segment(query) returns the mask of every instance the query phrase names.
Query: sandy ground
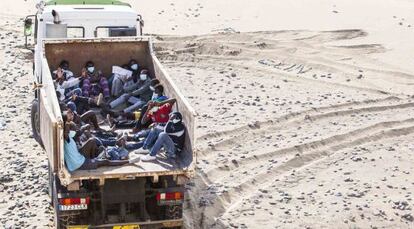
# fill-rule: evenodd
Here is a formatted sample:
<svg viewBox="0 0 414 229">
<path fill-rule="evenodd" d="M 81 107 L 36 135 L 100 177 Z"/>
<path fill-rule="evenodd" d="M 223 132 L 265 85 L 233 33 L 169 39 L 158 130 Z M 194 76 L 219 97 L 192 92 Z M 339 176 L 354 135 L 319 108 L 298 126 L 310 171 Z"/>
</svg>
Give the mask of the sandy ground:
<svg viewBox="0 0 414 229">
<path fill-rule="evenodd" d="M 414 228 L 413 198 L 414 178 L 414 67 L 413 63 L 414 39 L 414 2 L 405 0 L 327 1 L 249 1 L 245 0 L 211 1 L 168 1 L 154 0 L 148 3 L 130 1 L 146 20 L 145 32 L 154 34 L 156 52 L 199 115 L 197 130 L 198 171 L 195 179 L 187 185 L 188 193 L 185 216 L 189 228 Z M 30 136 L 31 64 L 28 53 L 23 49 L 22 16 L 34 12 L 33 1 L 17 1 L 8 0 L 0 2 L 0 64 L 1 72 L 0 148 L 0 228 L 43 228 L 52 226 L 51 210 L 47 203 L 47 165 L 45 155 Z"/>
</svg>

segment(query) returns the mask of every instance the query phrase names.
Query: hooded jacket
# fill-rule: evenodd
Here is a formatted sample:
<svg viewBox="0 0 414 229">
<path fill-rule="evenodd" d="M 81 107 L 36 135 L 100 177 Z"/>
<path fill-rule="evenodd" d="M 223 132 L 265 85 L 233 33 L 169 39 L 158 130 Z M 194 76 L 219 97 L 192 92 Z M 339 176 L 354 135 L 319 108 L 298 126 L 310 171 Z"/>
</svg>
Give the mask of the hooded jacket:
<svg viewBox="0 0 414 229">
<path fill-rule="evenodd" d="M 174 123 L 170 120 L 167 124 L 165 128 L 165 131 L 173 141 L 176 148 L 177 152 L 181 152 L 184 147 L 185 137 L 185 127 L 183 123 L 182 122 L 182 116 L 179 112 L 175 112 L 172 114 L 174 114 L 178 117 L 180 121 L 178 123 Z"/>
</svg>

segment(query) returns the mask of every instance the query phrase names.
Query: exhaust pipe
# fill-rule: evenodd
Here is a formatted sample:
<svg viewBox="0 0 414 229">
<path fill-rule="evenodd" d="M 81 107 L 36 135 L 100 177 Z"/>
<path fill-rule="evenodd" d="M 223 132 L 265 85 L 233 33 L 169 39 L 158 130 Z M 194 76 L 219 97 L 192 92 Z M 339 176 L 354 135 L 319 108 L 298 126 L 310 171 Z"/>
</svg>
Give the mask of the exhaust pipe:
<svg viewBox="0 0 414 229">
<path fill-rule="evenodd" d="M 55 23 L 53 24 L 60 24 L 61 23 L 59 15 L 55 10 L 52 10 L 52 14 L 54 18 L 53 22 Z"/>
</svg>

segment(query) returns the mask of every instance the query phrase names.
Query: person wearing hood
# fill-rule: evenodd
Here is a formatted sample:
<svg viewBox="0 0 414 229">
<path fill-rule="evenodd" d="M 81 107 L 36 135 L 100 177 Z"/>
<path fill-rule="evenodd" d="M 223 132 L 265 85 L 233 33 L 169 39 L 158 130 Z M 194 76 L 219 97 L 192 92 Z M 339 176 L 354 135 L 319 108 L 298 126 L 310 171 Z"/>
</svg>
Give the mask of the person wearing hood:
<svg viewBox="0 0 414 229">
<path fill-rule="evenodd" d="M 141 161 L 149 161 L 156 160 L 156 156 L 161 149 L 164 148 L 168 157 L 173 159 L 177 157 L 175 156 L 182 151 L 184 147 L 185 137 L 185 127 L 182 120 L 182 114 L 178 112 L 174 112 L 169 115 L 169 120 L 166 125 L 163 132 L 160 133 L 155 143 L 148 154 L 141 157 Z"/>
<path fill-rule="evenodd" d="M 133 105 L 131 105 L 123 110 L 126 113 L 132 112 L 140 108 L 144 105 L 151 99 L 152 93 L 151 89 L 150 88 L 151 80 L 148 75 L 148 71 L 144 69 L 144 70 L 141 71 L 140 78 L 137 83 L 138 83 L 138 89 L 134 90 L 135 91 L 125 93 L 121 96 L 110 103 L 109 104 L 110 108 L 112 109 L 117 107 L 125 103 L 126 102 L 128 102 Z"/>
</svg>

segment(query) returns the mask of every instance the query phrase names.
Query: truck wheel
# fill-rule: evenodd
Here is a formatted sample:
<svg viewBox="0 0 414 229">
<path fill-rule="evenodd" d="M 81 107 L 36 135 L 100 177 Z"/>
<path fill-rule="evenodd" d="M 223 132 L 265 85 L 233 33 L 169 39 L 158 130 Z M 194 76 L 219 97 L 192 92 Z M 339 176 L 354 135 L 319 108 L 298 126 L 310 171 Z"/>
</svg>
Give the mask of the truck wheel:
<svg viewBox="0 0 414 229">
<path fill-rule="evenodd" d="M 60 229 L 62 228 L 61 223 L 59 207 L 57 193 L 57 180 L 58 178 L 56 176 L 52 175 L 52 193 L 53 201 L 54 219 L 54 224 L 56 229 Z"/>
<path fill-rule="evenodd" d="M 54 195 L 53 194 L 53 178 L 54 180 L 52 169 L 50 165 L 50 163 L 48 160 L 48 179 L 49 183 L 48 194 L 50 199 L 50 203 L 53 208 Z"/>
<path fill-rule="evenodd" d="M 32 134 L 34 139 L 40 144 L 42 148 L 44 148 L 40 134 L 40 121 L 39 104 L 38 99 L 34 99 L 32 103 L 31 110 L 31 116 Z"/>
</svg>

